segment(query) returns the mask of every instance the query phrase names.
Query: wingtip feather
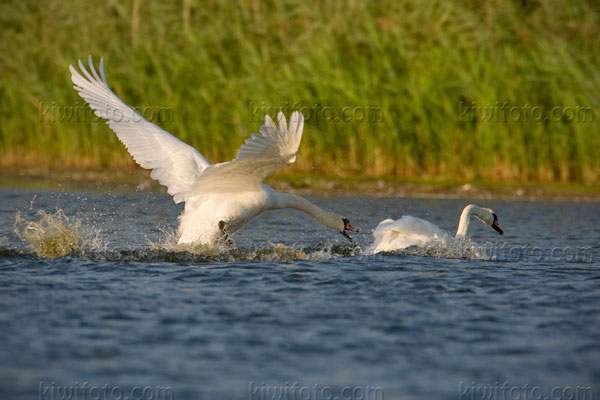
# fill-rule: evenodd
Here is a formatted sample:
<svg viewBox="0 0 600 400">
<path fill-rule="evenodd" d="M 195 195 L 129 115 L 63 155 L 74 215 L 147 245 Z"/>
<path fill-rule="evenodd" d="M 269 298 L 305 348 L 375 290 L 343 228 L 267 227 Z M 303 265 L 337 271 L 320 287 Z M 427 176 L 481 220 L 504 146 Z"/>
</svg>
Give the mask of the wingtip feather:
<svg viewBox="0 0 600 400">
<path fill-rule="evenodd" d="M 88 62 L 90 69 L 90 70 L 94 77 L 96 81 L 101 81 L 101 80 L 96 71 L 95 67 L 93 63 L 93 60 L 91 55 L 89 55 L 88 58 Z"/>
<path fill-rule="evenodd" d="M 290 119 L 289 128 L 289 133 L 295 135 L 302 134 L 303 126 L 304 122 L 304 118 L 302 113 L 297 111 L 294 111 L 291 115 Z"/>
<path fill-rule="evenodd" d="M 103 61 L 103 57 L 101 57 L 100 62 L 99 69 L 100 67 L 100 73 L 102 80 L 105 84 L 107 84 L 105 75 L 104 70 Z"/>
<path fill-rule="evenodd" d="M 277 116 L 279 127 L 279 131 L 285 134 L 286 132 L 287 134 L 288 128 L 287 123 L 285 115 L 281 110 L 280 112 L 278 112 Z"/>
</svg>

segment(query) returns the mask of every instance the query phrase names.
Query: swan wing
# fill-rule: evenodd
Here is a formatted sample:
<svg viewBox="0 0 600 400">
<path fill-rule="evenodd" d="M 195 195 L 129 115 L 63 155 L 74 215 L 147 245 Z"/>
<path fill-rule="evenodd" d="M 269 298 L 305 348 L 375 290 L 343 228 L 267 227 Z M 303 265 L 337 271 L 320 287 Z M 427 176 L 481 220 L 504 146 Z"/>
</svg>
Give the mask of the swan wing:
<svg viewBox="0 0 600 400">
<path fill-rule="evenodd" d="M 421 246 L 432 240 L 448 238 L 447 233 L 428 221 L 415 217 L 406 215 L 397 220 L 387 219 L 379 223 L 373 233 L 374 239 L 374 243 L 366 250 L 370 255 L 381 251 L 392 251 L 404 249 L 411 246 Z"/>
<path fill-rule="evenodd" d="M 280 167 L 294 163 L 296 158 L 296 154 L 300 144 L 303 131 L 304 119 L 302 113 L 296 111 L 291 114 L 289 126 L 287 124 L 285 116 L 282 111 L 277 114 L 279 129 L 275 124 L 269 115 L 266 115 L 264 124 L 260 128 L 261 135 L 252 134 L 240 148 L 234 161 L 252 160 L 253 162 L 262 164 L 270 170 L 270 172 Z"/>
<path fill-rule="evenodd" d="M 389 222 L 386 224 L 381 223 L 382 226 L 400 236 L 409 237 L 419 241 L 426 241 L 447 236 L 447 233 L 432 223 L 426 220 L 420 218 L 407 215 L 403 215 L 399 220 Z"/>
<path fill-rule="evenodd" d="M 183 201 L 187 198 L 196 179 L 210 164 L 202 154 L 192 147 L 144 118 L 131 107 L 126 104 L 111 90 L 106 81 L 102 58 L 100 62 L 100 77 L 96 71 L 90 55 L 88 61 L 90 72 L 79 59 L 78 65 L 81 72 L 70 65 L 71 78 L 79 95 L 86 101 L 97 116 L 103 118 L 125 146 L 134 159 L 141 167 L 152 170 L 151 177 L 168 188 L 168 193 L 172 195 L 176 203 Z"/>
<path fill-rule="evenodd" d="M 211 165 L 203 171 L 196 182 L 195 186 L 198 192 L 206 191 L 209 187 L 211 191 L 246 191 L 255 190 L 261 186 L 264 180 L 270 173 L 279 168 L 294 163 L 296 159 L 296 154 L 300 144 L 303 132 L 304 120 L 302 113 L 296 111 L 291 114 L 289 126 L 283 113 L 279 112 L 277 117 L 279 124 L 278 128 L 269 115 L 265 116 L 265 122 L 260 128 L 261 134 L 254 134 L 248 138 L 238 151 L 236 158 L 232 161 Z"/>
</svg>

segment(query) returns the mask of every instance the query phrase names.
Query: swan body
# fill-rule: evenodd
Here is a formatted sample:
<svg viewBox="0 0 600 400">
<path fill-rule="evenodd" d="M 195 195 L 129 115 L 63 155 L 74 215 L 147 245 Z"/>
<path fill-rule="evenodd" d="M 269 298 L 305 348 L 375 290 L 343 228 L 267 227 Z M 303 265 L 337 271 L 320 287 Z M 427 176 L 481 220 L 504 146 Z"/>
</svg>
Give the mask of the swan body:
<svg viewBox="0 0 600 400">
<path fill-rule="evenodd" d="M 192 197 L 186 202 L 185 210 L 179 218 L 179 244 L 186 244 L 198 243 L 207 244 L 214 243 L 237 230 L 250 220 L 265 211 L 286 208 L 293 208 L 301 211 L 320 221 L 327 226 L 343 233 L 347 230 L 354 230 L 341 215 L 325 211 L 301 197 L 292 194 L 278 193 L 267 185 L 263 184 L 260 190 L 248 192 L 234 193 L 218 193 L 207 195 L 200 194 Z"/>
<path fill-rule="evenodd" d="M 428 221 L 412 216 L 404 216 L 397 220 L 387 219 L 379 223 L 373 233 L 374 238 L 374 242 L 367 250 L 367 254 L 374 254 L 383 251 L 391 251 L 400 250 L 412 246 L 422 246 L 429 242 L 436 240 L 445 240 L 451 238 L 449 234 L 432 223 Z M 490 226 L 500 234 L 504 234 L 498 224 L 498 219 L 495 213 L 489 208 L 483 208 L 472 204 L 465 207 L 460 216 L 458 228 L 454 239 L 462 239 L 468 237 L 470 225 L 472 215 L 484 223 Z"/>
<path fill-rule="evenodd" d="M 88 103 L 96 115 L 104 119 L 140 166 L 152 170 L 151 177 L 166 187 L 176 203 L 185 202 L 185 208 L 179 219 L 178 244 L 211 245 L 223 239 L 229 240 L 229 235 L 264 211 L 283 208 L 294 208 L 304 212 L 331 228 L 337 230 L 350 240 L 347 231 L 357 231 L 343 215 L 325 211 L 299 196 L 277 192 L 262 182 L 272 171 L 295 162 L 303 131 L 304 121 L 302 113 L 296 111 L 291 114 L 289 126 L 283 113 L 277 113 L 278 127 L 268 115 L 260 129 L 261 134 L 254 134 L 241 146 L 234 160 L 213 165 L 197 150 L 145 119 L 132 108 L 127 105 L 111 90 L 106 81 L 102 58 L 98 76 L 90 55 L 88 59 L 89 72 L 79 59 L 79 69 L 69 66 L 74 87 L 82 98 Z"/>
</svg>

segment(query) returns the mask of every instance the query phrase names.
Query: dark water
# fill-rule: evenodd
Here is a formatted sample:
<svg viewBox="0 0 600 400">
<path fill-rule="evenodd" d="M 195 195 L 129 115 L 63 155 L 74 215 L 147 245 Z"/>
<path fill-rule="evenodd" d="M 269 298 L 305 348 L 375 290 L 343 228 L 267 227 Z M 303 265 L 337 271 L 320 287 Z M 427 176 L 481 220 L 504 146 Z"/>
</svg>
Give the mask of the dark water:
<svg viewBox="0 0 600 400">
<path fill-rule="evenodd" d="M 235 236 L 236 249 L 219 254 L 192 254 L 170 244 L 180 208 L 167 195 L 40 192 L 0 189 L 0 399 L 68 398 L 60 389 L 96 387 L 69 398 L 120 398 L 97 388 L 120 388 L 123 398 L 162 398 L 159 388 L 170 388 L 175 399 L 368 398 L 405 399 L 538 398 L 600 398 L 600 207 L 599 203 L 474 201 L 495 210 L 506 235 L 502 236 L 474 221 L 473 242 L 460 247 L 417 249 L 368 257 L 361 252 L 372 240 L 370 233 L 380 220 L 405 214 L 422 217 L 454 233 L 464 200 L 388 199 L 349 197 L 311 199 L 323 206 L 347 215 L 364 233 L 354 234 L 354 244 L 297 212 L 283 210 L 262 215 Z M 40 256 L 54 251 L 71 253 L 54 259 Z M 134 387 L 150 390 L 129 395 Z"/>
</svg>

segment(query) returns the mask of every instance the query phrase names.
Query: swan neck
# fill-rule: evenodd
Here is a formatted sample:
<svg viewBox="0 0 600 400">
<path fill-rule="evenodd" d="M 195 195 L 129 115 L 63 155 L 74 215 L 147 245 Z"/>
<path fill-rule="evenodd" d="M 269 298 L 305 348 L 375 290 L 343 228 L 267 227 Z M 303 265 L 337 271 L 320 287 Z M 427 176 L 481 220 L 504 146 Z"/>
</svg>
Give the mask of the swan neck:
<svg viewBox="0 0 600 400">
<path fill-rule="evenodd" d="M 474 206 L 472 205 L 467 205 L 463 210 L 460 217 L 458 228 L 456 234 L 455 238 L 465 238 L 468 234 L 470 223 L 472 212 L 473 214 Z"/>
<path fill-rule="evenodd" d="M 297 195 L 285 193 L 277 193 L 278 200 L 275 208 L 293 208 L 305 213 L 329 227 L 338 230 L 343 230 L 343 217 L 340 215 L 326 211 L 309 201 Z"/>
</svg>

